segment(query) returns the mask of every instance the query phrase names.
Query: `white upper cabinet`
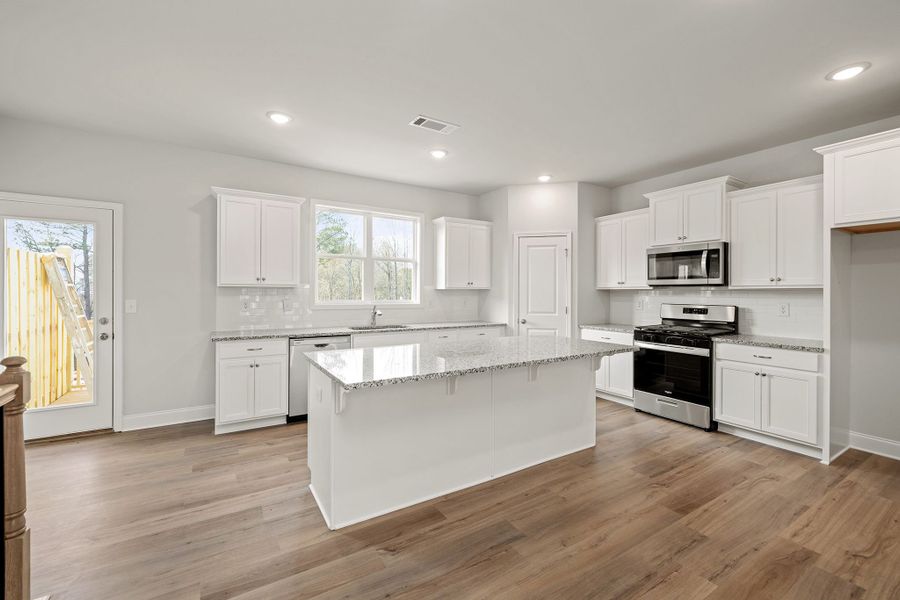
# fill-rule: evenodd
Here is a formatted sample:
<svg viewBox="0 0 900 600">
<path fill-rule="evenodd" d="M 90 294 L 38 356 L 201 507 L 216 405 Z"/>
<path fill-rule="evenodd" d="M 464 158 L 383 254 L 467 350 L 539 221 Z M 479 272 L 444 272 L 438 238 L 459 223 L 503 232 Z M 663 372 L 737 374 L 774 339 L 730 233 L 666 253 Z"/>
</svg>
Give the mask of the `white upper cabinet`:
<svg viewBox="0 0 900 600">
<path fill-rule="evenodd" d="M 491 231 L 492 227 L 490 222 L 444 217 L 433 220 L 435 231 L 436 289 L 488 289 L 491 285 Z"/>
<path fill-rule="evenodd" d="M 821 177 L 816 176 L 761 187 L 742 190 L 729 194 L 731 219 L 730 270 L 730 287 L 821 287 L 823 283 L 823 210 Z"/>
<path fill-rule="evenodd" d="M 292 287 L 299 284 L 300 236 L 300 209 L 303 199 L 277 195 L 219 188 L 212 188 L 217 197 L 218 229 L 218 276 L 217 281 L 219 286 L 255 286 Z"/>
<path fill-rule="evenodd" d="M 596 251 L 596 289 L 630 289 L 647 287 L 647 261 L 648 213 L 645 209 L 602 217 L 595 219 Z"/>
<path fill-rule="evenodd" d="M 816 149 L 820 153 L 824 155 L 824 167 L 828 224 L 832 227 L 864 226 L 900 222 L 900 128 Z M 859 231 L 875 230 L 879 228 L 866 228 Z"/>
<path fill-rule="evenodd" d="M 675 245 L 685 243 L 724 241 L 728 239 L 728 206 L 725 201 L 728 192 L 746 187 L 744 183 L 729 176 L 652 193 L 644 195 L 649 201 L 649 246 Z"/>
</svg>

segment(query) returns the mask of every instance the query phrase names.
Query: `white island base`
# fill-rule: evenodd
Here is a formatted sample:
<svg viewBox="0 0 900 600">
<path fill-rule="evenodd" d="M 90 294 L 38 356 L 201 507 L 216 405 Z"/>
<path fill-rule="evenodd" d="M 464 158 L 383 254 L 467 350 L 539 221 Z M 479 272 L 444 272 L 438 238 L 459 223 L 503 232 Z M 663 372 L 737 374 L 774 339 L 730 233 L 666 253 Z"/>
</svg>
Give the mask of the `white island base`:
<svg viewBox="0 0 900 600">
<path fill-rule="evenodd" d="M 571 453 L 596 445 L 596 410 L 594 382 L 599 356 L 462 375 L 347 390 L 316 368 L 310 368 L 309 392 L 308 459 L 311 475 L 310 488 L 330 529 L 337 529 L 484 482 Z"/>
</svg>

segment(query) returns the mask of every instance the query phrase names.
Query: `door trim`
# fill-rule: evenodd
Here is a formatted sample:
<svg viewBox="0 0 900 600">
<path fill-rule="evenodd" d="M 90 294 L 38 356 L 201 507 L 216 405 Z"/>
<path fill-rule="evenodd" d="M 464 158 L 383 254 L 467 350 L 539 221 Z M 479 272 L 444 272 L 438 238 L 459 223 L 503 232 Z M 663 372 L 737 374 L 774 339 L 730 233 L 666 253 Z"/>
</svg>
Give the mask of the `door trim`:
<svg viewBox="0 0 900 600">
<path fill-rule="evenodd" d="M 572 337 L 572 315 L 574 311 L 572 304 L 573 293 L 572 295 L 573 282 L 572 278 L 573 236 L 571 231 L 552 231 L 548 232 L 513 233 L 513 239 L 512 294 L 514 295 L 513 304 L 513 323 L 515 330 L 515 335 L 520 335 L 519 328 L 520 313 L 519 300 L 519 252 L 520 240 L 524 238 L 536 238 L 565 236 L 569 250 L 566 258 L 566 273 L 567 285 L 565 290 L 567 311 L 566 328 L 567 337 Z"/>
<path fill-rule="evenodd" d="M 113 229 L 112 233 L 113 245 L 113 299 L 112 303 L 113 323 L 112 331 L 113 337 L 112 367 L 113 373 L 113 420 L 113 431 L 123 431 L 124 375 L 124 302 L 123 298 L 124 218 L 124 205 L 120 203 L 72 198 L 11 192 L 0 190 L 0 201 L 8 201 L 59 206 L 104 209 L 112 211 Z"/>
</svg>

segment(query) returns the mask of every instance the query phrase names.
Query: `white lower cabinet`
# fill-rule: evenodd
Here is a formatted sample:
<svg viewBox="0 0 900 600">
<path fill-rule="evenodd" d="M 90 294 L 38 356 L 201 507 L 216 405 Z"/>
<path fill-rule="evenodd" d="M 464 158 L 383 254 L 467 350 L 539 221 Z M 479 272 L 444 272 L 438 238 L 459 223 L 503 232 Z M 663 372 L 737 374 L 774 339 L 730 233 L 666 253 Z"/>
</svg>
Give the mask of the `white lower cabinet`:
<svg viewBox="0 0 900 600">
<path fill-rule="evenodd" d="M 626 398 L 633 399 L 633 353 L 623 353 L 601 358 L 600 367 L 596 373 L 596 391 L 612 394 Z M 581 329 L 581 335 L 582 339 L 629 346 L 633 345 L 633 334 L 629 333 L 590 329 Z"/>
<path fill-rule="evenodd" d="M 401 331 L 395 332 L 361 333 L 352 335 L 352 347 L 359 348 L 410 344 L 426 342 L 456 341 L 502 337 L 505 332 L 505 327 L 501 326 L 485 327 L 451 328 L 425 331 Z"/>
<path fill-rule="evenodd" d="M 279 340 L 224 342 L 217 342 L 215 428 L 217 434 L 283 423 L 288 411 L 288 355 L 287 340 Z"/>
<path fill-rule="evenodd" d="M 804 444 L 819 445 L 819 374 L 815 355 L 798 356 L 796 361 L 791 355 L 804 353 L 781 350 L 775 352 L 753 347 L 743 347 L 740 351 L 730 350 L 724 353 L 730 360 L 717 359 L 715 365 L 715 384 L 714 418 L 718 422 L 779 437 Z M 773 359 L 782 358 L 786 364 L 796 364 L 804 368 L 813 367 L 811 371 L 771 363 Z M 732 358 L 745 359 L 749 362 L 741 362 Z"/>
</svg>

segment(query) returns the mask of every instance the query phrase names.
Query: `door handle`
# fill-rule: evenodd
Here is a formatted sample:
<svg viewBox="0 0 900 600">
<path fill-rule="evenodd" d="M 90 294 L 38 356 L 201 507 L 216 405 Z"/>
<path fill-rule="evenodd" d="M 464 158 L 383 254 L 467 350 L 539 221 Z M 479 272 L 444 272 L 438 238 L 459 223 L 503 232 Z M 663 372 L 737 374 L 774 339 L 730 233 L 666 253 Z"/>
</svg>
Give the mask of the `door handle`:
<svg viewBox="0 0 900 600">
<path fill-rule="evenodd" d="M 109 338 L 109 334 L 104 332 L 99 335 L 99 339 L 103 341 L 108 340 Z"/>
<path fill-rule="evenodd" d="M 521 319 L 520 320 L 520 324 L 526 324 L 527 320 L 523 318 Z"/>
</svg>

